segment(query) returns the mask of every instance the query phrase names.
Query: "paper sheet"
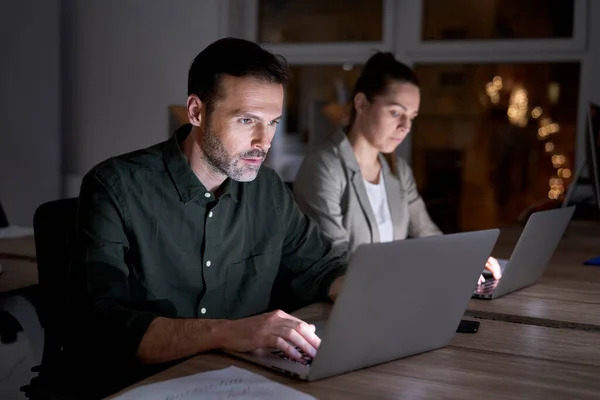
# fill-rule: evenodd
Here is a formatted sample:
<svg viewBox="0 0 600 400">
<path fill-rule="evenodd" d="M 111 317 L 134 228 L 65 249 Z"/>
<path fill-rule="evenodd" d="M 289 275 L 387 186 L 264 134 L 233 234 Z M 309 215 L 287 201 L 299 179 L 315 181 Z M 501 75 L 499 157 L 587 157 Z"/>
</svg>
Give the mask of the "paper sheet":
<svg viewBox="0 0 600 400">
<path fill-rule="evenodd" d="M 113 400 L 130 400 L 135 399 L 156 400 L 229 399 L 275 399 L 298 400 L 316 400 L 315 398 L 283 385 L 269 380 L 259 375 L 246 370 L 231 366 L 224 369 L 212 371 L 143 386 L 133 389 L 118 396 Z"/>
<path fill-rule="evenodd" d="M 34 232 L 33 228 L 11 225 L 11 226 L 0 228 L 0 239 L 11 239 L 20 238 L 28 236 L 33 236 Z"/>
</svg>

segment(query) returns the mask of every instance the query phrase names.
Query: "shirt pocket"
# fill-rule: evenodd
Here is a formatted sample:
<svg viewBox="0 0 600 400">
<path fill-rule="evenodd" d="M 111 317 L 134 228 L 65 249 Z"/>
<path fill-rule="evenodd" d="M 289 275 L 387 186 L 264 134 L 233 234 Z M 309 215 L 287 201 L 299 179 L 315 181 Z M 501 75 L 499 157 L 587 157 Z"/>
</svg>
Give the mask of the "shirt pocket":
<svg viewBox="0 0 600 400">
<path fill-rule="evenodd" d="M 260 254 L 253 254 L 243 260 L 229 264 L 227 268 L 225 298 L 227 303 L 226 308 L 229 318 L 234 319 L 247 317 L 265 312 L 268 308 L 273 284 L 277 275 L 280 262 L 281 252 L 270 251 Z"/>
</svg>

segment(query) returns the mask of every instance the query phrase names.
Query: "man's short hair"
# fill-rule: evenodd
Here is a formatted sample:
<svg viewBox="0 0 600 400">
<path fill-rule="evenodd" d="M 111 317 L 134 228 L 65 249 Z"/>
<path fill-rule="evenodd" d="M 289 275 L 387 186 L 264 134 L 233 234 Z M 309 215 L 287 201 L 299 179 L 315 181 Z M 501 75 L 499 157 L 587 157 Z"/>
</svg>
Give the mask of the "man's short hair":
<svg viewBox="0 0 600 400">
<path fill-rule="evenodd" d="M 224 38 L 216 41 L 208 46 L 195 57 L 189 70 L 188 79 L 188 95 L 196 94 L 209 110 L 214 103 L 218 99 L 220 82 L 223 75 L 229 75 L 237 77 L 252 77 L 268 83 L 273 83 L 285 85 L 289 79 L 289 71 L 287 63 L 283 56 L 270 53 L 254 42 L 236 38 Z"/>
</svg>

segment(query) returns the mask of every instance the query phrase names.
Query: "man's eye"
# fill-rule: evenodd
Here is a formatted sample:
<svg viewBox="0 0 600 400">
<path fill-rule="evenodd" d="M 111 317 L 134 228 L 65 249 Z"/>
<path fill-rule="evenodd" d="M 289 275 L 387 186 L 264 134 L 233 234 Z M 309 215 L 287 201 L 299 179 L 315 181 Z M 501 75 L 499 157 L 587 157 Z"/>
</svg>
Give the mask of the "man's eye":
<svg viewBox="0 0 600 400">
<path fill-rule="evenodd" d="M 245 125 L 253 123 L 251 122 L 253 121 L 249 118 L 244 118 L 240 119 L 240 122 Z"/>
<path fill-rule="evenodd" d="M 400 115 L 401 114 L 396 111 L 391 111 L 391 115 L 394 117 L 399 117 Z"/>
<path fill-rule="evenodd" d="M 274 126 L 278 124 L 279 122 L 279 120 L 272 120 L 274 121 L 270 121 L 269 124 L 270 126 Z"/>
</svg>

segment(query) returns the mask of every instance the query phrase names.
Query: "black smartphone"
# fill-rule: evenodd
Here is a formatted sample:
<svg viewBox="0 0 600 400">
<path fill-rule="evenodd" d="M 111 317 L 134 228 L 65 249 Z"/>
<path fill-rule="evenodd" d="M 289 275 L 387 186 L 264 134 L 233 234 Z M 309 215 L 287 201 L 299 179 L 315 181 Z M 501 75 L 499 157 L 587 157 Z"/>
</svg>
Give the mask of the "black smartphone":
<svg viewBox="0 0 600 400">
<path fill-rule="evenodd" d="M 480 321 L 462 320 L 461 321 L 457 330 L 457 332 L 462 333 L 476 333 L 478 330 L 480 325 Z"/>
</svg>

